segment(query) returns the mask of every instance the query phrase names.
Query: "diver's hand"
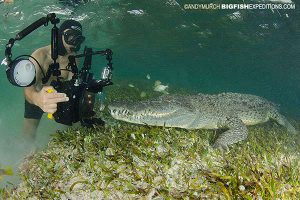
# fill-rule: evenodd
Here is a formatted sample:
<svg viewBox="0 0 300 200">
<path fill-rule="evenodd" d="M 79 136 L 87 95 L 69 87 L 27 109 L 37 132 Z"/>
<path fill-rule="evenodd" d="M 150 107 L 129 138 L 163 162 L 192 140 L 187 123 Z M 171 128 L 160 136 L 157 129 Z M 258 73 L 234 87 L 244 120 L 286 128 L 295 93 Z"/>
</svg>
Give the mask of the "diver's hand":
<svg viewBox="0 0 300 200">
<path fill-rule="evenodd" d="M 66 95 L 65 93 L 59 93 L 51 86 L 44 86 L 41 91 L 37 93 L 37 95 L 35 103 L 38 106 L 45 112 L 52 114 L 56 112 L 57 108 L 57 103 L 69 101 L 69 99 Z M 51 93 L 47 92 L 49 91 L 53 91 Z"/>
</svg>

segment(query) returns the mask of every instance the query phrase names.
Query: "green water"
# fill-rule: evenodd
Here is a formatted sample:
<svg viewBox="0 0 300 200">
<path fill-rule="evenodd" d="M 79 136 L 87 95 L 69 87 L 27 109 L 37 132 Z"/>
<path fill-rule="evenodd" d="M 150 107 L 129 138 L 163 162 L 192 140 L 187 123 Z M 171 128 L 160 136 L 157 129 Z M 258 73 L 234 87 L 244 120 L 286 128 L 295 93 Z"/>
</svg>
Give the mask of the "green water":
<svg viewBox="0 0 300 200">
<path fill-rule="evenodd" d="M 230 19 L 234 10 L 212 10 L 204 11 L 183 9 L 183 3 L 195 3 L 195 1 L 176 1 L 158 0 L 146 1 L 134 0 L 130 1 L 116 0 L 107 1 L 94 0 L 78 6 L 64 5 L 54 0 L 15 0 L 15 3 L 8 5 L 0 4 L 0 58 L 4 56 L 4 47 L 8 39 L 36 20 L 50 12 L 55 12 L 61 20 L 72 18 L 79 20 L 83 26 L 86 39 L 85 45 L 99 49 L 111 48 L 114 52 L 114 78 L 129 80 L 145 80 L 148 73 L 151 77 L 150 81 L 160 80 L 164 84 L 168 84 L 170 88 L 178 87 L 203 93 L 238 92 L 254 94 L 264 97 L 280 106 L 282 113 L 295 119 L 300 119 L 300 45 L 299 28 L 300 11 L 296 3 L 296 10 L 265 11 L 253 10 L 241 10 L 234 19 Z M 28 148 L 21 141 L 21 130 L 24 110 L 23 105 L 24 101 L 22 89 L 10 85 L 6 78 L 3 65 L 0 74 L 1 91 L 0 96 L 0 165 L 11 165 L 16 166 Z M 37 30 L 14 46 L 13 56 L 24 54 L 29 54 L 37 48 L 49 44 L 51 25 Z M 50 134 L 62 126 L 44 118 L 40 127 L 36 143 L 41 147 L 47 143 Z M 100 59 L 94 59 L 94 72 L 99 72 L 104 63 L 100 63 Z M 139 15 L 129 14 L 131 10 L 142 10 Z M 199 1 L 197 3 L 214 1 Z M 227 3 L 236 1 L 226 1 Z"/>
</svg>

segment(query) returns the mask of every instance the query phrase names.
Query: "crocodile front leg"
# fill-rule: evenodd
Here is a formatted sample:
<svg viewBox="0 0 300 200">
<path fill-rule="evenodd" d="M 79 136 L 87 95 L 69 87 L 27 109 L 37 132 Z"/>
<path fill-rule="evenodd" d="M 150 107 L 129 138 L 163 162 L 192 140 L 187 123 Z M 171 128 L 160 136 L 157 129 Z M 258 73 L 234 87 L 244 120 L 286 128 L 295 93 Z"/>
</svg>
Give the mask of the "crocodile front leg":
<svg viewBox="0 0 300 200">
<path fill-rule="evenodd" d="M 242 120 L 236 117 L 227 117 L 227 118 L 224 123 L 221 124 L 222 128 L 226 128 L 230 129 L 226 131 L 219 136 L 212 147 L 217 148 L 223 150 L 229 150 L 228 146 L 238 142 L 246 139 L 248 134 L 248 132 L 247 128 L 243 122 L 242 121 Z"/>
</svg>

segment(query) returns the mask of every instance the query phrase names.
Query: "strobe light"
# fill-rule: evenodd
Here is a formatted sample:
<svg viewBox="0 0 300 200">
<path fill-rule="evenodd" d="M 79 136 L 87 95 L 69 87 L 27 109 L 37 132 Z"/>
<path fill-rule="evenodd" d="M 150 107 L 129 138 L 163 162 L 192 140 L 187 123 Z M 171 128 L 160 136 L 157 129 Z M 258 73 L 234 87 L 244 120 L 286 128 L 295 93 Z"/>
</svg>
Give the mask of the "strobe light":
<svg viewBox="0 0 300 200">
<path fill-rule="evenodd" d="M 11 63 L 9 67 L 7 68 L 6 72 L 8 80 L 15 86 L 24 87 L 30 86 L 35 83 L 35 78 L 36 72 L 34 64 L 28 59 L 23 59 L 18 59 Z"/>
</svg>

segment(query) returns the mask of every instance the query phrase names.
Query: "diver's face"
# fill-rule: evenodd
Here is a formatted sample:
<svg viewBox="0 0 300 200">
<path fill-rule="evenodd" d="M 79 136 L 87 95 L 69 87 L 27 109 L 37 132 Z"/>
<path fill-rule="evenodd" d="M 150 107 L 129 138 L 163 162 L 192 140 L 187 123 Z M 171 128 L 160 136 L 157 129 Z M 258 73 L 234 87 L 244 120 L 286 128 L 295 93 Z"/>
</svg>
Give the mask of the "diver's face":
<svg viewBox="0 0 300 200">
<path fill-rule="evenodd" d="M 65 40 L 63 36 L 62 38 L 63 44 L 67 52 L 68 53 L 72 53 L 72 51 L 74 47 L 75 46 L 69 45 L 65 42 Z"/>
<path fill-rule="evenodd" d="M 66 29 L 63 33 L 62 39 L 64 47 L 65 47 L 68 53 L 77 52 L 80 48 L 81 43 L 86 39 L 84 38 L 86 37 L 82 36 L 82 33 L 78 31 L 70 29 Z"/>
</svg>

